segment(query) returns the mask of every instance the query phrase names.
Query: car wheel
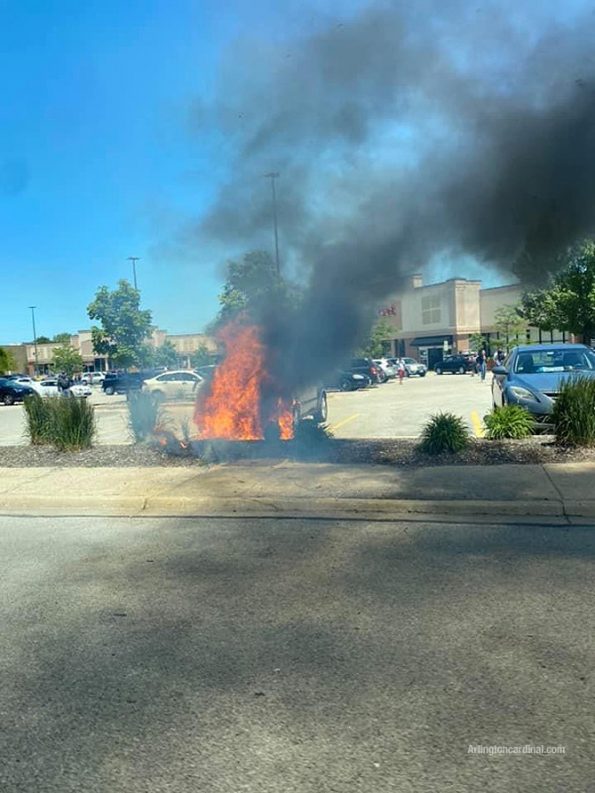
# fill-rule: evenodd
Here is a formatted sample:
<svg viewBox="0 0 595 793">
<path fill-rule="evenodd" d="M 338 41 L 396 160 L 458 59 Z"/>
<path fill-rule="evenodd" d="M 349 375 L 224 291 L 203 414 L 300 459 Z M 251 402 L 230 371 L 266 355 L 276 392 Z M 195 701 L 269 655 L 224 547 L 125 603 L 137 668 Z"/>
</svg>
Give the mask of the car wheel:
<svg viewBox="0 0 595 793">
<path fill-rule="evenodd" d="M 437 375 L 442 375 L 443 371 L 441 367 L 436 367 L 435 371 Z"/>
<path fill-rule="evenodd" d="M 461 366 L 460 366 L 458 370 L 459 374 L 465 374 L 466 370 L 465 367 Z"/>
<path fill-rule="evenodd" d="M 348 392 L 354 390 L 356 387 L 353 381 L 347 378 L 345 378 L 340 381 L 339 386 L 340 390 L 344 392 Z"/>
<path fill-rule="evenodd" d="M 10 394 L 5 394 L 2 399 L 3 404 L 7 406 L 9 406 L 13 405 L 15 400 L 13 396 Z"/>
<path fill-rule="evenodd" d="M 107 386 L 104 390 L 105 394 L 110 396 L 114 394 L 115 392 L 114 387 L 112 386 Z"/>
<path fill-rule="evenodd" d="M 423 378 L 424 376 L 425 378 L 426 372 L 421 372 L 420 371 L 419 376 Z"/>
<path fill-rule="evenodd" d="M 323 392 L 320 399 L 319 407 L 314 414 L 314 419 L 318 424 L 326 422 L 328 415 L 328 403 L 327 396 L 325 392 Z"/>
</svg>

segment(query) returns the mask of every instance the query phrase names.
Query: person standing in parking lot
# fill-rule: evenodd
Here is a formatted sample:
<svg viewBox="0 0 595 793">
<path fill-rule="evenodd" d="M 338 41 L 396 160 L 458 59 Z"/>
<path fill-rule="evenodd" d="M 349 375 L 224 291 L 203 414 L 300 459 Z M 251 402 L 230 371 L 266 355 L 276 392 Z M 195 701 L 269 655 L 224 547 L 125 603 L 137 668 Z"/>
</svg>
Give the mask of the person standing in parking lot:
<svg viewBox="0 0 595 793">
<path fill-rule="evenodd" d="M 61 395 L 67 395 L 69 389 L 71 385 L 71 382 L 69 376 L 65 372 L 61 372 L 57 379 L 57 383 L 58 389 Z"/>
<path fill-rule="evenodd" d="M 487 368 L 487 356 L 486 351 L 483 347 L 478 354 L 476 360 L 477 371 L 481 378 L 482 383 L 485 380 Z"/>
<path fill-rule="evenodd" d="M 397 365 L 397 368 L 399 380 L 400 385 L 402 385 L 405 374 L 405 366 L 404 362 L 402 358 L 399 358 Z"/>
</svg>

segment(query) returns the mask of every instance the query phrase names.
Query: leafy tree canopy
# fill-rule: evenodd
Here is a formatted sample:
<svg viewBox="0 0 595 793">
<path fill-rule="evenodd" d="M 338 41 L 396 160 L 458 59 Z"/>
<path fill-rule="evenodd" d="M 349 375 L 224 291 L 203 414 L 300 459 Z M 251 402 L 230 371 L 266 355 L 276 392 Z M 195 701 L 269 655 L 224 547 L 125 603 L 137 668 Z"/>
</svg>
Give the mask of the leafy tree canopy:
<svg viewBox="0 0 595 793">
<path fill-rule="evenodd" d="M 564 262 L 564 267 L 553 276 L 547 288 L 524 295 L 522 302 L 522 312 L 530 323 L 544 330 L 556 329 L 582 336 L 584 342 L 589 344 L 595 335 L 595 241 L 589 240 L 569 250 Z"/>
<path fill-rule="evenodd" d="M 487 349 L 487 345 L 485 336 L 477 331 L 476 333 L 470 334 L 469 339 L 469 351 L 478 352 L 483 349 Z"/>
<path fill-rule="evenodd" d="M 278 307 L 285 304 L 289 307 L 296 307 L 302 294 L 298 287 L 278 277 L 273 259 L 266 251 L 254 251 L 245 254 L 240 261 L 229 261 L 226 268 L 226 279 L 222 291 L 219 296 L 220 309 L 216 320 L 207 328 L 207 332 L 212 332 L 222 325 L 242 314 L 246 314 L 253 319 L 257 319 L 273 304 Z"/>
<path fill-rule="evenodd" d="M 45 336 L 39 336 L 35 338 L 35 343 L 40 344 L 44 344 L 51 343 L 51 339 L 49 337 Z"/>
<path fill-rule="evenodd" d="M 373 327 L 369 338 L 361 348 L 362 355 L 372 358 L 378 358 L 384 356 L 390 348 L 390 340 L 395 336 L 395 329 L 386 319 L 380 319 Z"/>
<path fill-rule="evenodd" d="M 195 368 L 201 366 L 210 365 L 213 361 L 214 356 L 206 345 L 202 344 L 190 355 L 191 365 Z"/>
<path fill-rule="evenodd" d="M 140 310 L 140 292 L 134 289 L 127 280 L 119 280 L 117 290 L 110 291 L 105 285 L 97 291 L 94 301 L 88 307 L 87 311 L 90 319 L 99 321 L 102 327 L 92 326 L 93 348 L 99 354 L 107 354 L 116 365 L 124 368 L 141 364 L 144 352 L 143 344 L 152 332 L 152 316 L 150 310 Z"/>
<path fill-rule="evenodd" d="M 70 376 L 77 372 L 83 371 L 83 361 L 82 357 L 76 349 L 67 344 L 63 344 L 53 350 L 52 365 L 56 371 L 64 372 Z"/>
<path fill-rule="evenodd" d="M 512 345 L 518 345 L 526 340 L 526 331 L 528 323 L 527 319 L 520 313 L 520 308 L 515 305 L 505 305 L 496 310 L 495 315 L 495 325 L 500 337 L 504 339 L 507 346 Z"/>
<path fill-rule="evenodd" d="M 170 368 L 178 366 L 179 356 L 177 350 L 171 341 L 165 340 L 161 346 L 154 349 L 153 354 L 154 366 L 164 366 Z"/>
<path fill-rule="evenodd" d="M 0 374 L 5 374 L 12 371 L 16 370 L 17 366 L 16 360 L 11 352 L 4 349 L 0 347 Z"/>
<path fill-rule="evenodd" d="M 66 344 L 70 344 L 71 334 L 66 332 L 60 332 L 62 333 L 55 334 L 53 338 L 53 343 Z"/>
</svg>

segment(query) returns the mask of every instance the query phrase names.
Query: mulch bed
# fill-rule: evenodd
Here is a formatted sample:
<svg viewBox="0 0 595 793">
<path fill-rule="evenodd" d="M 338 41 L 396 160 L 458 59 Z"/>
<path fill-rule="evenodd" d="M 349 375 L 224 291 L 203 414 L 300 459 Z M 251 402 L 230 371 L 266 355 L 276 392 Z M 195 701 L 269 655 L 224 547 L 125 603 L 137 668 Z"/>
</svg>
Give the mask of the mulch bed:
<svg viewBox="0 0 595 793">
<path fill-rule="evenodd" d="M 428 456 L 418 451 L 416 441 L 403 439 L 361 440 L 346 440 L 332 439 L 308 446 L 290 442 L 271 444 L 260 442 L 213 444 L 194 444 L 194 453 L 167 450 L 142 444 L 101 446 L 79 452 L 60 452 L 48 447 L 20 446 L 0 447 L 0 467 L 41 467 L 60 466 L 105 467 L 199 466 L 208 463 L 219 463 L 255 460 L 276 462 L 287 459 L 303 462 L 323 462 L 341 464 L 380 464 L 413 467 L 445 465 L 463 465 L 540 464 L 545 463 L 595 461 L 595 449 L 565 449 L 554 445 L 551 439 L 541 437 L 518 441 L 496 441 L 474 440 L 465 452 L 455 455 Z"/>
</svg>

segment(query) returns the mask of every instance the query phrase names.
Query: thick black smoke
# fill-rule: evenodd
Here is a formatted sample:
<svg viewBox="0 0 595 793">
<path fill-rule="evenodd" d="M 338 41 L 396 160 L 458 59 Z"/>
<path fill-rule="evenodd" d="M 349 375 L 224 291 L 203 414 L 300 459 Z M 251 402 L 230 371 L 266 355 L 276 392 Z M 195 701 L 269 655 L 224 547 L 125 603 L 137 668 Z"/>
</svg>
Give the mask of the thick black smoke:
<svg viewBox="0 0 595 793">
<path fill-rule="evenodd" d="M 595 203 L 595 61 L 592 50 L 595 17 L 591 14 L 561 21 L 546 12 L 518 11 L 518 5 L 451 3 L 377 4 L 275 46 L 254 40 L 236 45 L 225 62 L 217 105 L 211 109 L 231 154 L 232 177 L 201 224 L 201 231 L 234 247 L 260 245 L 271 236 L 270 198 L 258 181 L 266 171 L 278 170 L 279 216 L 283 264 L 307 277 L 307 296 L 303 310 L 290 324 L 272 310 L 268 326 L 270 339 L 297 378 L 312 377 L 335 364 L 352 349 L 369 323 L 374 306 L 438 254 L 470 255 L 489 266 L 515 272 L 523 283 L 540 282 L 563 250 L 593 230 Z"/>
</svg>

